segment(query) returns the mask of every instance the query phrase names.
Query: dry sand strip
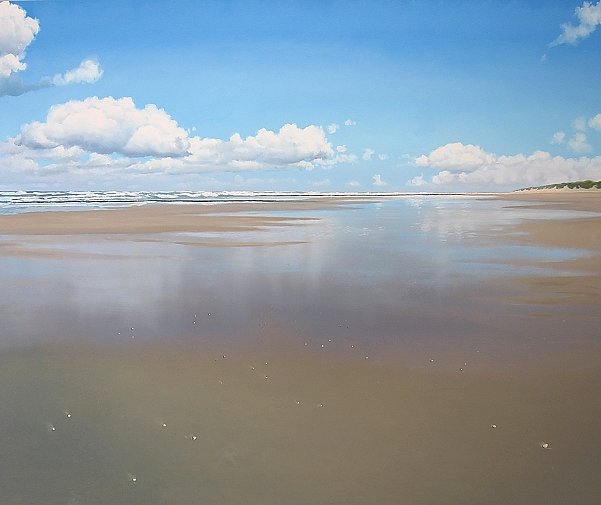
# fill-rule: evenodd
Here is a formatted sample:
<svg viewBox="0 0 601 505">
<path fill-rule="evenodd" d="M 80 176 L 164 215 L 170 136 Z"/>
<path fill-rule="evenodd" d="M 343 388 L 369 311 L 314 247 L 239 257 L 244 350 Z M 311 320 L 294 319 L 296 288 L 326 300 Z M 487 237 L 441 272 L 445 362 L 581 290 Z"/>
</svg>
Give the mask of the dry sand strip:
<svg viewBox="0 0 601 505">
<path fill-rule="evenodd" d="M 505 200 L 524 202 L 526 206 L 535 206 L 538 208 L 544 207 L 558 209 L 565 209 L 601 212 L 601 190 L 567 190 L 538 190 L 522 191 L 507 193 L 500 193 L 496 196 Z"/>
</svg>

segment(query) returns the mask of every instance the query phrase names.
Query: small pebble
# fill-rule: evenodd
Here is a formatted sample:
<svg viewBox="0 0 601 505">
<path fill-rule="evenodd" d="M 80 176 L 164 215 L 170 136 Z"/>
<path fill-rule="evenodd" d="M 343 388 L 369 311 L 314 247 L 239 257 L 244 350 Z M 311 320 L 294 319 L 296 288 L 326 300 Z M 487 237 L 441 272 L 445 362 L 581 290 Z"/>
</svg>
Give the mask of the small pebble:
<svg viewBox="0 0 601 505">
<path fill-rule="evenodd" d="M 497 429 L 497 425 L 495 424 L 491 424 L 491 428 L 495 429 L 496 427 Z"/>
<path fill-rule="evenodd" d="M 545 449 L 549 449 L 550 448 L 550 444 L 545 442 L 543 442 L 539 445 L 541 445 L 541 448 Z"/>
<path fill-rule="evenodd" d="M 164 427 L 167 427 L 166 423 L 164 423 L 163 422 L 162 427 L 166 428 Z"/>
</svg>

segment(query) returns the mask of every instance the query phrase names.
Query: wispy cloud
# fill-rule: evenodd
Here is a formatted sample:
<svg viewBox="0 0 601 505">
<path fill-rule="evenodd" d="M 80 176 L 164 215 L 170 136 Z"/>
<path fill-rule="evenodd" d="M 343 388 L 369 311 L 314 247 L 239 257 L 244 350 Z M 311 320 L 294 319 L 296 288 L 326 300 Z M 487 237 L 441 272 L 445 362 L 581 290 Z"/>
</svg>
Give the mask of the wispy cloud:
<svg viewBox="0 0 601 505">
<path fill-rule="evenodd" d="M 34 83 L 27 83 L 23 81 L 20 75 L 14 74 L 4 78 L 0 78 L 0 96 L 19 96 L 32 91 L 59 86 L 64 86 L 72 84 L 85 83 L 91 84 L 96 82 L 102 77 L 103 73 L 100 63 L 92 59 L 86 59 L 81 62 L 79 66 L 62 74 L 57 74 L 51 78 L 45 77 Z"/>
<path fill-rule="evenodd" d="M 335 123 L 332 123 L 327 126 L 327 130 L 329 134 L 333 134 L 337 132 L 340 127 L 339 124 Z"/>
<path fill-rule="evenodd" d="M 601 23 L 601 0 L 596 3 L 586 1 L 580 6 L 575 8 L 575 15 L 578 20 L 578 24 L 565 23 L 561 25 L 561 33 L 550 45 L 551 47 L 563 44 L 571 44 L 573 45 L 592 34 Z"/>
<path fill-rule="evenodd" d="M 345 126 L 354 126 L 358 123 L 357 122 L 351 119 L 347 119 L 344 123 Z"/>
</svg>

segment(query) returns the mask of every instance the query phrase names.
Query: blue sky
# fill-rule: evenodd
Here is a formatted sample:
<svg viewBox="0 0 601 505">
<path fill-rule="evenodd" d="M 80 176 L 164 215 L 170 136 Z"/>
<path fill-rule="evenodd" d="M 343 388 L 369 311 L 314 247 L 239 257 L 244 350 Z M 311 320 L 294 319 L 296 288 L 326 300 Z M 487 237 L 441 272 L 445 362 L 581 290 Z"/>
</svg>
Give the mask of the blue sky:
<svg viewBox="0 0 601 505">
<path fill-rule="evenodd" d="M 601 28 L 601 2 L 401 1 L 88 1 L 44 0 L 0 4 L 0 163 L 0 189 L 130 189 L 388 191 L 450 191 L 501 190 L 578 178 L 601 178 Z"/>
</svg>

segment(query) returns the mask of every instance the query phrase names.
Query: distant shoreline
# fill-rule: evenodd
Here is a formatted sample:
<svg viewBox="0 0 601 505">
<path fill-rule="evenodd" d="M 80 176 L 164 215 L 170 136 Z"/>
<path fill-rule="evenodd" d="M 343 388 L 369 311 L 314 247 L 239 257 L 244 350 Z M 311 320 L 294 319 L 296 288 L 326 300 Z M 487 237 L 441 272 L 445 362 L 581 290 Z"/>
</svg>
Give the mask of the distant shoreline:
<svg viewBox="0 0 601 505">
<path fill-rule="evenodd" d="M 548 190 L 553 191 L 594 191 L 601 190 L 601 181 L 594 181 L 589 179 L 589 180 L 574 181 L 551 184 L 547 185 L 523 188 L 515 191 L 544 191 Z"/>
</svg>

